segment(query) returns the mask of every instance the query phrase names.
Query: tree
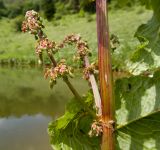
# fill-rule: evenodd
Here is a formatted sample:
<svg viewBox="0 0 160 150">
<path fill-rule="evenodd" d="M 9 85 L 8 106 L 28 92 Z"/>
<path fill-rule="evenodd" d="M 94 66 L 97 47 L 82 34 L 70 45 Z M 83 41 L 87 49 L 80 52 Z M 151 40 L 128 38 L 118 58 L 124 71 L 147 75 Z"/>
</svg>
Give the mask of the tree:
<svg viewBox="0 0 160 150">
<path fill-rule="evenodd" d="M 0 19 L 2 16 L 6 16 L 7 14 L 7 10 L 5 5 L 3 1 L 4 0 L 0 0 Z"/>
<path fill-rule="evenodd" d="M 41 3 L 41 9 L 43 10 L 44 14 L 45 17 L 49 20 L 51 20 L 53 17 L 56 11 L 55 8 L 55 1 L 53 0 L 42 0 Z"/>
</svg>

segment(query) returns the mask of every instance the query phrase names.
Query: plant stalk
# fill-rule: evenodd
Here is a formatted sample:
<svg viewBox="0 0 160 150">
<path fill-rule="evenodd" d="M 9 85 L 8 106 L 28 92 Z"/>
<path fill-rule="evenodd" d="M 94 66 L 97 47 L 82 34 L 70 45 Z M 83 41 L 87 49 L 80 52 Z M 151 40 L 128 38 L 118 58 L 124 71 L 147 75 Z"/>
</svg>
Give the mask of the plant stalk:
<svg viewBox="0 0 160 150">
<path fill-rule="evenodd" d="M 101 103 L 101 99 L 99 91 L 96 80 L 93 74 L 89 74 L 89 79 L 92 89 L 94 97 L 96 107 L 98 110 L 97 112 L 99 117 L 100 116 L 102 115 Z M 85 66 L 86 68 L 90 65 L 89 60 L 87 56 L 85 56 L 84 59 Z"/>
<path fill-rule="evenodd" d="M 86 110 L 95 118 L 96 118 L 96 115 L 94 111 L 87 106 L 82 98 L 77 91 L 73 86 L 69 80 L 67 76 L 63 77 L 64 82 L 65 82 L 71 91 L 72 93 L 75 97 Z M 53 66 L 56 67 L 57 65 L 57 63 L 54 57 L 53 56 L 52 52 L 48 51 L 47 52 L 48 56 L 50 60 L 51 61 Z"/>
<path fill-rule="evenodd" d="M 109 35 L 108 18 L 107 1 L 105 0 L 96 0 L 96 6 L 97 22 L 97 26 L 98 46 L 98 54 L 99 64 L 100 92 L 101 97 L 102 101 L 102 119 L 105 125 L 103 127 L 103 134 L 102 139 L 101 150 L 115 150 L 114 141 L 113 124 L 112 125 L 111 122 L 113 123 L 114 118 L 114 102 L 113 95 L 112 76 L 112 71 L 111 60 Z"/>
<path fill-rule="evenodd" d="M 81 97 L 73 86 L 70 82 L 68 78 L 69 77 L 67 77 L 63 78 L 63 79 L 68 86 L 74 96 L 79 99 L 83 99 Z M 55 67 L 57 66 L 57 63 L 51 51 L 47 50 L 46 51 L 48 56 L 54 68 Z M 43 34 L 41 33 L 38 35 L 40 39 L 43 39 Z M 41 59 L 43 59 L 42 57 Z"/>
</svg>

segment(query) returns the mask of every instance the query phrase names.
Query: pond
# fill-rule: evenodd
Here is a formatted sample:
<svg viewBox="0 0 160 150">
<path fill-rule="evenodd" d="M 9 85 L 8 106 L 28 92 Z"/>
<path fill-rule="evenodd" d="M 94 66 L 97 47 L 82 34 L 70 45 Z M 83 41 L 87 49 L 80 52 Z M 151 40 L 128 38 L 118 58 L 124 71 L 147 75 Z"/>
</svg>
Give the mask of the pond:
<svg viewBox="0 0 160 150">
<path fill-rule="evenodd" d="M 51 148 L 47 131 L 48 123 L 54 120 L 63 114 L 65 109 L 65 105 L 69 99 L 71 99 L 73 96 L 63 81 L 59 80 L 57 85 L 51 90 L 49 87 L 48 81 L 43 78 L 43 69 L 26 68 L 20 67 L 22 68 L 17 68 L 13 67 L 11 68 L 1 67 L 0 70 L 0 150 L 51 150 Z M 71 80 L 74 85 L 79 91 L 80 93 L 84 93 L 88 87 L 86 82 L 79 77 Z"/>
</svg>

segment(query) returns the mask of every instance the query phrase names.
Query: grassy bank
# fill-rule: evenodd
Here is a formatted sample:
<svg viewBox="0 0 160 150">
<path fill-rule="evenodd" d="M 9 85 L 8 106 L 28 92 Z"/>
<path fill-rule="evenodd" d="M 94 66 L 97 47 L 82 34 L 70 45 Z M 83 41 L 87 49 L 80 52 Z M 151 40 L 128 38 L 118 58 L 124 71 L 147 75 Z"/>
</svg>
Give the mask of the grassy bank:
<svg viewBox="0 0 160 150">
<path fill-rule="evenodd" d="M 14 20 L 10 20 L 5 18 L 0 20 L 0 61 L 6 60 L 6 62 L 14 60 L 18 61 L 22 61 L 24 63 L 28 63 L 36 61 L 35 56 L 34 47 L 35 43 L 34 39 L 31 35 L 18 32 L 15 31 L 14 24 Z M 88 41 L 91 49 L 92 49 L 95 57 L 97 48 L 96 27 L 96 15 L 86 15 L 85 17 L 81 17 L 77 15 L 64 16 L 61 20 L 49 22 L 48 23 L 45 19 L 43 23 L 47 25 L 45 31 L 50 39 L 57 41 L 62 40 L 65 35 L 72 33 L 79 33 L 84 39 Z M 133 37 L 133 35 L 139 25 L 146 22 L 150 18 L 152 13 L 144 8 L 140 7 L 136 7 L 128 9 L 122 10 L 111 10 L 109 15 L 110 25 L 110 32 L 118 36 L 122 44 L 127 42 L 134 45 L 136 41 Z M 73 51 L 72 48 L 67 48 L 59 54 L 68 58 Z"/>
</svg>

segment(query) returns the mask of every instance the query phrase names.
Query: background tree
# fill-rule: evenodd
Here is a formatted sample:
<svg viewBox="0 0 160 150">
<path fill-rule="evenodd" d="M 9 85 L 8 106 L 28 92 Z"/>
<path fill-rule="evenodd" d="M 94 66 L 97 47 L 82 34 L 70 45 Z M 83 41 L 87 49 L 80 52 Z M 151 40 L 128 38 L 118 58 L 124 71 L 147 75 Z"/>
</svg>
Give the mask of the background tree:
<svg viewBox="0 0 160 150">
<path fill-rule="evenodd" d="M 55 8 L 55 1 L 53 0 L 42 0 L 41 3 L 41 8 L 43 11 L 45 17 L 49 20 L 51 20 L 53 17 L 56 11 Z"/>
</svg>

